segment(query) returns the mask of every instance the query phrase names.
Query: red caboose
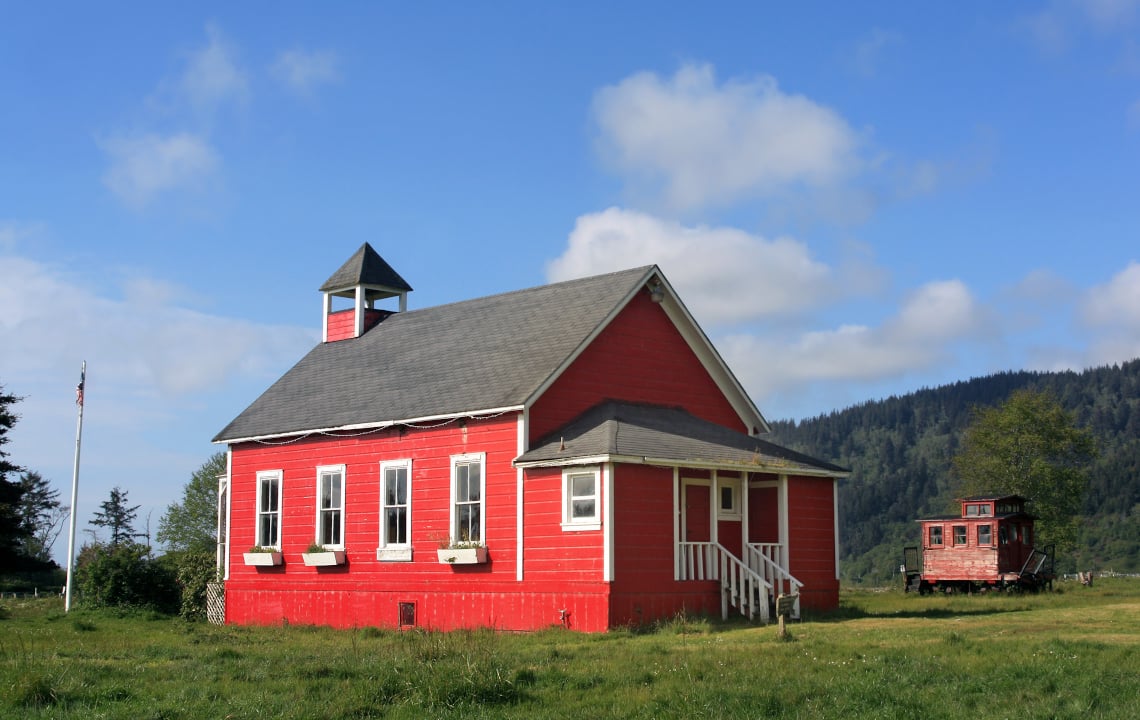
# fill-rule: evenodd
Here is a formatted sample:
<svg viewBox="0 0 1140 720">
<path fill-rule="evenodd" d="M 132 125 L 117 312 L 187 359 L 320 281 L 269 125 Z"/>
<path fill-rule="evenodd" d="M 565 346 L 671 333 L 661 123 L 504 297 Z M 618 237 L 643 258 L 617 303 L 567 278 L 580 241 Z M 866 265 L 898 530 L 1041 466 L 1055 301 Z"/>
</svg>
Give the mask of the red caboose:
<svg viewBox="0 0 1140 720">
<path fill-rule="evenodd" d="M 1034 517 L 1025 511 L 1025 498 L 1016 495 L 998 496 L 986 495 L 960 499 L 961 509 L 960 516 L 943 516 L 920 519 L 922 543 L 920 555 L 918 546 L 905 548 L 903 571 L 906 576 L 906 591 L 925 593 L 942 590 L 947 592 L 993 589 L 1038 589 L 1051 584 L 1054 577 L 1053 546 L 1038 549 L 1034 547 Z"/>
</svg>

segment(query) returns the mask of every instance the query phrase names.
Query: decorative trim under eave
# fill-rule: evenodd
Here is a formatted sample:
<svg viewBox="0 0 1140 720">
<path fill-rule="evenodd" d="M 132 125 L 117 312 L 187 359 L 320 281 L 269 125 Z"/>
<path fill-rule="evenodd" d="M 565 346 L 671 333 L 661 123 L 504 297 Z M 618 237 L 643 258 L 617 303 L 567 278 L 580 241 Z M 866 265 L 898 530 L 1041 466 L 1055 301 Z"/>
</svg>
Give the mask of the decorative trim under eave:
<svg viewBox="0 0 1140 720">
<path fill-rule="evenodd" d="M 521 405 L 459 412 L 395 420 L 388 420 L 370 423 L 362 423 L 331 427 L 307 429 L 271 434 L 214 440 L 212 444 L 227 444 L 234 445 L 243 443 L 294 437 L 299 439 L 309 435 L 364 430 L 380 430 L 397 426 L 464 418 L 486 419 L 511 412 L 523 411 L 525 407 Z"/>
</svg>

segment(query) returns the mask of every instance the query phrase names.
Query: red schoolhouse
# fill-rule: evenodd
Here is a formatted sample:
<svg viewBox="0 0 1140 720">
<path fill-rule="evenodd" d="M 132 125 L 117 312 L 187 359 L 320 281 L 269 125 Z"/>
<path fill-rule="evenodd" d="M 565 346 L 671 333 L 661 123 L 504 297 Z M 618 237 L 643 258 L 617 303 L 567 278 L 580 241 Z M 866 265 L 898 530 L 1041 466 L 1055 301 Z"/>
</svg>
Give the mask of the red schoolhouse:
<svg viewBox="0 0 1140 720">
<path fill-rule="evenodd" d="M 367 243 L 323 285 L 323 340 L 214 438 L 228 446 L 229 468 L 222 495 L 225 616 L 230 623 L 306 623 L 339 626 L 536 629 L 558 624 L 587 632 L 650 622 L 680 613 L 741 613 L 767 621 L 777 594 L 797 593 L 802 607 L 827 610 L 838 606 L 836 483 L 846 470 L 766 442 L 767 423 L 656 265 L 424 309 L 407 310 L 408 285 Z"/>
</svg>

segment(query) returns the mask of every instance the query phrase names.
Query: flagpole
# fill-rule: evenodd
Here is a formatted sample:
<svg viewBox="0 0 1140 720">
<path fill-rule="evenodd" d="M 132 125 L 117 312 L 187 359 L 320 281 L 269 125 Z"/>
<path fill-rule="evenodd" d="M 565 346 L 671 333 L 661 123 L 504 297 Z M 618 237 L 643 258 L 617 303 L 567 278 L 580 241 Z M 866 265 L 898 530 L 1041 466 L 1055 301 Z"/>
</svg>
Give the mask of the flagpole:
<svg viewBox="0 0 1140 720">
<path fill-rule="evenodd" d="M 76 442 L 74 462 L 68 549 L 68 559 L 65 592 L 65 612 L 70 612 L 72 594 L 73 578 L 73 565 L 75 557 L 74 543 L 75 542 L 78 483 L 82 432 L 86 365 L 84 360 L 81 367 L 81 378 L 76 390 L 76 403 L 78 407 Z"/>
</svg>

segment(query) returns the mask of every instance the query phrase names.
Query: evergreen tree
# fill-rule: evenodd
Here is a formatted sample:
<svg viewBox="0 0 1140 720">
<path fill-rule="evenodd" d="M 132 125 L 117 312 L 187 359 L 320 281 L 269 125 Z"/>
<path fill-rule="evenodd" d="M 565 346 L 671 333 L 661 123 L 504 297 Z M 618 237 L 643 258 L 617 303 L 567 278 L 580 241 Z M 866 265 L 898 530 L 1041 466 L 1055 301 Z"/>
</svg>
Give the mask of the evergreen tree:
<svg viewBox="0 0 1140 720">
<path fill-rule="evenodd" d="M 13 406 L 23 398 L 6 392 L 0 384 L 0 561 L 6 566 L 11 566 L 20 553 L 28 532 L 20 513 L 20 507 L 24 489 L 18 482 L 9 480 L 8 475 L 20 472 L 24 469 L 10 461 L 9 454 L 3 448 L 9 441 L 7 434 L 20 417 L 14 413 Z"/>
<path fill-rule="evenodd" d="M 42 561 L 50 561 L 51 549 L 63 528 L 70 507 L 60 503 L 58 490 L 51 487 L 50 483 L 37 472 L 29 471 L 22 475 L 20 483 L 23 493 L 20 505 L 21 521 L 25 529 L 24 555 Z"/>
<path fill-rule="evenodd" d="M 127 493 L 116 486 L 111 490 L 109 499 L 100 504 L 101 510 L 96 512 L 94 518 L 88 524 L 109 529 L 111 533 L 109 543 L 112 547 L 129 542 L 139 535 L 134 531 L 133 524 L 140 506 L 128 507 Z"/>
</svg>

